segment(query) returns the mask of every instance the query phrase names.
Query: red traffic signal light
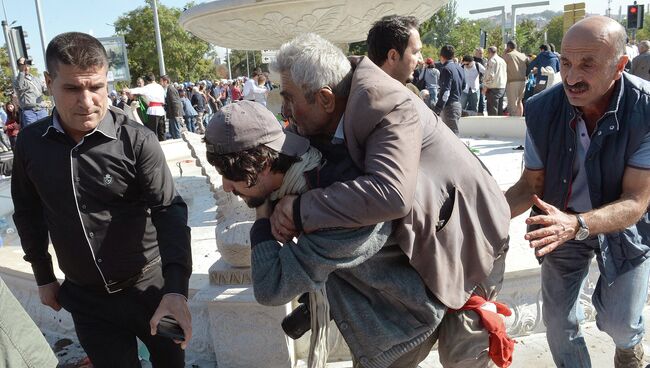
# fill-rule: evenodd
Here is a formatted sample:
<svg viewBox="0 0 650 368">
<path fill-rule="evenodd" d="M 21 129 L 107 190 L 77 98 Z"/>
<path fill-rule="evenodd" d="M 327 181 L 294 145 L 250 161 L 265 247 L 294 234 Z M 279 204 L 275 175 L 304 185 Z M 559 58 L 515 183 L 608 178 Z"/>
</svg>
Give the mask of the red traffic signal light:
<svg viewBox="0 0 650 368">
<path fill-rule="evenodd" d="M 627 29 L 639 29 L 643 28 L 644 5 L 632 4 L 634 5 L 628 5 L 627 12 Z"/>
</svg>

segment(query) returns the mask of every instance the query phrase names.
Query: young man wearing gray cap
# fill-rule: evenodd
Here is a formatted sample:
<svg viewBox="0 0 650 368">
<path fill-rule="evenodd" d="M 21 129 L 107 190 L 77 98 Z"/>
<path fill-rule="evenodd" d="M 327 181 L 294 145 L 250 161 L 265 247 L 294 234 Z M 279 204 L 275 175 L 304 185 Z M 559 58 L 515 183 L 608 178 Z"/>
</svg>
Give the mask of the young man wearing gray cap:
<svg viewBox="0 0 650 368">
<path fill-rule="evenodd" d="M 409 259 L 390 237 L 392 222 L 350 229 L 330 229 L 298 236 L 297 243 L 289 242 L 283 246 L 273 238 L 269 218 L 271 211 L 270 203 L 288 194 L 299 194 L 311 188 L 329 185 L 333 181 L 350 179 L 360 175 L 343 146 L 316 139 L 311 142 L 322 149 L 322 154 L 304 138 L 283 130 L 271 112 L 259 104 L 247 101 L 227 105 L 215 115 L 205 135 L 208 160 L 223 177 L 223 189 L 239 196 L 251 207 L 255 207 L 257 219 L 251 230 L 252 268 L 254 290 L 257 301 L 265 305 L 282 305 L 309 291 L 312 320 L 312 346 L 310 350 L 310 367 L 318 366 L 326 361 L 318 336 L 326 338 L 328 315 L 332 317 L 351 350 L 356 367 L 414 367 L 426 357 L 435 341 L 434 330 L 441 320 L 446 309 L 427 289 L 418 273 L 409 263 Z"/>
</svg>

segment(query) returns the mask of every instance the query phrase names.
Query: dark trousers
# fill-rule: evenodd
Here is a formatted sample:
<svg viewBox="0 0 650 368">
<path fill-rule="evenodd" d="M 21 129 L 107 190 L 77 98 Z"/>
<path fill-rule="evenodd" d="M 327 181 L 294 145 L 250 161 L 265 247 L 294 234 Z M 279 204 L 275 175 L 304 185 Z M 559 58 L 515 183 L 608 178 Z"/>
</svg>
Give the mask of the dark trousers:
<svg viewBox="0 0 650 368">
<path fill-rule="evenodd" d="M 151 335 L 149 322 L 162 297 L 163 278 L 160 266 L 156 266 L 134 286 L 110 295 L 101 289 L 93 290 L 79 286 L 67 280 L 61 286 L 58 298 L 61 305 L 72 315 L 77 335 L 81 344 L 95 368 L 137 368 L 141 367 L 138 357 L 136 336 L 146 345 L 150 353 L 150 358 L 154 368 L 184 368 L 184 351 L 170 339 Z"/>
<path fill-rule="evenodd" d="M 503 98 L 505 95 L 505 88 L 494 88 L 492 89 L 488 89 L 486 94 L 487 102 L 487 111 L 489 116 L 494 116 L 498 115 L 499 116 L 503 115 Z"/>
<path fill-rule="evenodd" d="M 155 133 L 156 133 L 159 141 L 164 141 L 165 139 L 166 128 L 165 127 L 165 116 L 147 115 L 149 117 L 145 123 L 146 128 L 147 127 Z"/>
<path fill-rule="evenodd" d="M 462 108 L 460 102 L 456 101 L 454 102 L 448 102 L 444 107 L 441 112 L 441 118 L 446 125 L 458 136 L 459 134 L 458 122 L 461 116 L 462 112 Z"/>
</svg>

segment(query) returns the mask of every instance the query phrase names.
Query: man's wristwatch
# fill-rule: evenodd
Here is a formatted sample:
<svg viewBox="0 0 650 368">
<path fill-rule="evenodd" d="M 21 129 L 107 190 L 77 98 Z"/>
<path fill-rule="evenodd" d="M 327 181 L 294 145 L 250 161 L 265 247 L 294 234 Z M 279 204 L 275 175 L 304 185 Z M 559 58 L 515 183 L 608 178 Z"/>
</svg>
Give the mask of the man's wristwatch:
<svg viewBox="0 0 650 368">
<path fill-rule="evenodd" d="M 589 228 L 583 218 L 580 214 L 577 214 L 575 215 L 579 224 L 579 228 L 575 236 L 575 240 L 581 241 L 584 240 L 590 236 Z"/>
</svg>

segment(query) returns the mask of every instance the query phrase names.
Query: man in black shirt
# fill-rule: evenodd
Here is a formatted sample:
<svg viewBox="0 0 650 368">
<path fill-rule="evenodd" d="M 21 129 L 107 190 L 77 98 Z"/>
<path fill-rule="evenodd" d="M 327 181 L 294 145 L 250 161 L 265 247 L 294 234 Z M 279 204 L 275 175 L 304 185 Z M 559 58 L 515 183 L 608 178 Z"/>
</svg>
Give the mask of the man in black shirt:
<svg viewBox="0 0 650 368">
<path fill-rule="evenodd" d="M 155 133 L 130 120 L 124 114 L 108 108 L 107 87 L 107 57 L 103 46 L 93 36 L 72 32 L 59 35 L 49 43 L 46 53 L 46 83 L 58 104 L 52 115 L 24 129 L 17 143 L 12 180 L 12 193 L 15 209 L 14 218 L 27 261 L 31 263 L 42 303 L 56 310 L 63 307 L 72 314 L 78 338 L 95 367 L 139 367 L 136 336 L 148 347 L 154 367 L 184 367 L 184 347 L 191 337 L 191 319 L 187 301 L 188 284 L 191 273 L 190 233 L 187 224 L 187 206 L 175 190 L 173 181 Z M 176 341 L 156 335 L 157 322 L 165 315 L 173 316 L 184 330 L 185 342 Z M 61 286 L 55 277 L 48 247 L 48 235 L 54 246 L 60 268 L 66 276 Z"/>
<path fill-rule="evenodd" d="M 449 45 L 444 45 L 440 51 L 440 59 L 443 63 L 440 70 L 438 99 L 433 111 L 440 116 L 444 123 L 457 135 L 459 134 L 458 124 L 462 111 L 460 100 L 461 94 L 465 87 L 465 80 L 464 71 L 459 64 L 454 62 L 455 50 L 453 46 Z"/>
</svg>

